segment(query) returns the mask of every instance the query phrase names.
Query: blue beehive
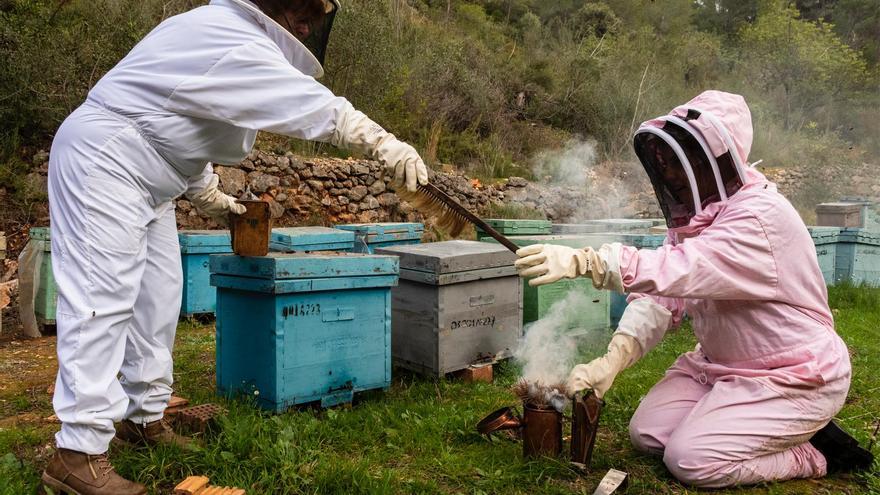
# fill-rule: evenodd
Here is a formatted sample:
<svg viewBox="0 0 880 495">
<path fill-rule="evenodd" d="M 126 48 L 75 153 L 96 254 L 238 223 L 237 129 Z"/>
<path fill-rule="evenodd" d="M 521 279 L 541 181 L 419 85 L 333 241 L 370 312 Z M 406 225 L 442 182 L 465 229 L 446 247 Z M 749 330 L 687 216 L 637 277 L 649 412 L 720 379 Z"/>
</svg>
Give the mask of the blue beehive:
<svg viewBox="0 0 880 495">
<path fill-rule="evenodd" d="M 612 234 L 615 238 L 616 242 L 620 242 L 625 245 L 633 246 L 639 249 L 656 249 L 663 245 L 666 238 L 666 234 L 645 234 L 623 233 L 621 234 Z M 612 328 L 616 329 L 623 314 L 627 306 L 627 294 L 612 292 L 611 295 L 610 320 Z"/>
<path fill-rule="evenodd" d="M 183 290 L 180 314 L 185 317 L 191 317 L 198 314 L 214 314 L 216 305 L 216 290 L 210 283 L 209 258 L 211 254 L 227 254 L 232 252 L 230 237 L 229 231 L 189 230 L 178 232 L 183 272 Z"/>
<path fill-rule="evenodd" d="M 840 231 L 836 254 L 835 269 L 835 278 L 837 282 L 848 281 L 857 285 L 864 284 L 875 286 L 880 286 L 880 233 L 858 228 L 845 228 Z"/>
<path fill-rule="evenodd" d="M 319 401 L 325 407 L 351 401 L 355 392 L 389 387 L 391 375 L 391 287 L 398 283 L 399 263 L 396 257 L 342 253 L 294 254 L 272 253 L 264 257 L 241 257 L 233 255 L 211 256 L 211 283 L 218 288 L 216 341 L 217 387 L 219 394 L 251 396 L 264 409 L 280 412 L 293 405 Z"/>
<path fill-rule="evenodd" d="M 420 244 L 424 229 L 424 224 L 420 223 L 366 223 L 359 224 L 337 225 L 335 228 L 354 232 L 355 238 L 353 251 L 359 253 L 367 253 L 372 254 L 377 249 L 400 245 Z"/>
<path fill-rule="evenodd" d="M 277 252 L 305 252 L 330 251 L 349 252 L 353 250 L 355 236 L 353 232 L 339 229 L 318 226 L 316 227 L 296 227 L 276 228 L 272 230 L 270 241 L 270 250 Z"/>
<path fill-rule="evenodd" d="M 835 277 L 837 249 L 841 227 L 811 226 L 808 229 L 814 242 L 819 266 L 826 284 L 827 285 L 832 285 L 836 282 Z"/>
</svg>

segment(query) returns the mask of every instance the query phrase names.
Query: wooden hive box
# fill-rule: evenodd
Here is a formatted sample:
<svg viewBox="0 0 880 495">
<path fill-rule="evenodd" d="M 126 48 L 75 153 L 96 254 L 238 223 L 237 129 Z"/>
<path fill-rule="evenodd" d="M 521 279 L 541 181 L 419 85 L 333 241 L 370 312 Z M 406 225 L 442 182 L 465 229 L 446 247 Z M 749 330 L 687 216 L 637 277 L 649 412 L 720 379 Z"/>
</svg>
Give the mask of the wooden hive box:
<svg viewBox="0 0 880 495">
<path fill-rule="evenodd" d="M 319 227 L 292 227 L 276 228 L 272 230 L 270 241 L 270 249 L 274 252 L 312 252 L 327 251 L 350 252 L 354 247 L 355 234 L 350 231 L 333 228 L 317 226 Z"/>
<path fill-rule="evenodd" d="M 264 409 L 280 412 L 293 405 L 320 401 L 324 407 L 352 401 L 354 393 L 365 390 L 388 388 L 391 376 L 391 287 L 397 285 L 399 266 L 395 257 L 344 253 L 271 253 L 264 257 L 240 257 L 233 255 L 215 255 L 211 257 L 212 284 L 218 288 L 216 333 L 217 377 L 218 391 L 223 394 L 248 396 Z"/>
<path fill-rule="evenodd" d="M 364 253 L 372 254 L 378 249 L 400 245 L 420 244 L 424 230 L 424 224 L 420 223 L 365 223 L 363 224 L 356 224 L 336 225 L 337 229 L 346 230 L 354 232 L 355 238 L 353 252 Z"/>
<path fill-rule="evenodd" d="M 466 368 L 475 363 L 491 362 L 510 357 L 522 335 L 522 285 L 514 267 L 515 255 L 499 245 L 472 241 L 448 241 L 378 249 L 376 253 L 400 256 L 400 285 L 393 290 L 392 353 L 396 364 L 417 372 L 439 376 Z"/>
<path fill-rule="evenodd" d="M 216 289 L 210 283 L 209 258 L 211 254 L 224 254 L 233 253 L 229 230 L 185 230 L 178 233 L 181 255 L 184 281 L 180 316 L 189 317 L 200 314 L 214 314 L 216 307 Z"/>
</svg>

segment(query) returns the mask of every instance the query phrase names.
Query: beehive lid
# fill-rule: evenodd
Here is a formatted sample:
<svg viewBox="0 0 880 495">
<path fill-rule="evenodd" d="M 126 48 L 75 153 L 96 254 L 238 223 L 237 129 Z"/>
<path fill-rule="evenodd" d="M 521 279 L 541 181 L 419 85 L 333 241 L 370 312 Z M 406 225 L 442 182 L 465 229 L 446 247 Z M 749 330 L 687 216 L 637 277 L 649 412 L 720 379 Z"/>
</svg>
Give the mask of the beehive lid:
<svg viewBox="0 0 880 495">
<path fill-rule="evenodd" d="M 398 275 L 399 265 L 397 258 L 390 256 L 344 253 L 271 253 L 262 257 L 245 257 L 229 254 L 210 256 L 210 270 L 212 274 L 275 280 L 364 277 Z"/>
<path fill-rule="evenodd" d="M 838 242 L 841 231 L 841 227 L 821 226 L 808 226 L 807 228 L 815 244 L 828 244 Z"/>
<path fill-rule="evenodd" d="M 828 203 L 821 203 L 816 206 L 816 213 L 859 213 L 863 207 L 862 204 L 847 202 L 830 202 Z"/>
<path fill-rule="evenodd" d="M 600 233 L 595 234 L 561 235 L 545 235 L 516 237 L 509 239 L 518 246 L 523 247 L 536 244 L 546 244 L 561 245 L 576 248 L 581 248 L 589 246 L 596 248 L 606 243 L 617 242 L 619 234 Z M 496 243 L 495 239 L 486 239 L 485 242 L 490 243 Z"/>
<path fill-rule="evenodd" d="M 880 245 L 880 232 L 871 231 L 867 229 L 859 228 L 844 228 L 840 230 L 839 238 L 839 242 L 855 243 L 873 245 Z"/>
<path fill-rule="evenodd" d="M 571 234 L 598 233 L 607 231 L 607 227 L 598 224 L 588 223 L 582 224 L 552 224 L 552 234 L 566 235 Z"/>
<path fill-rule="evenodd" d="M 352 249 L 355 236 L 353 232 L 329 227 L 287 227 L 273 229 L 271 235 L 271 242 L 275 248 L 293 251 L 327 250 L 340 249 Z"/>
<path fill-rule="evenodd" d="M 181 253 L 218 252 L 232 252 L 230 234 L 228 230 L 186 230 L 178 232 L 179 243 L 181 248 Z"/>
<path fill-rule="evenodd" d="M 521 235 L 544 234 L 550 234 L 552 231 L 552 225 L 549 220 L 527 219 L 486 219 L 485 222 L 491 227 L 505 235 Z M 476 231 L 482 232 L 480 228 Z"/>
<path fill-rule="evenodd" d="M 413 245 L 395 246 L 376 250 L 376 254 L 383 254 L 399 256 L 401 270 L 407 270 L 437 274 L 444 274 L 505 267 L 512 267 L 517 258 L 512 252 L 500 245 L 483 242 L 460 240 Z"/>
<path fill-rule="evenodd" d="M 621 242 L 622 244 L 636 247 L 640 249 L 654 249 L 663 245 L 667 237 L 666 234 L 648 233 L 650 234 L 628 233 L 622 233 L 620 234 L 616 234 L 618 238 L 617 242 Z"/>
<path fill-rule="evenodd" d="M 648 219 L 613 219 L 602 219 L 592 220 L 585 223 L 606 226 L 608 232 L 614 232 L 624 230 L 630 231 L 642 229 L 647 230 L 654 226 L 653 220 Z"/>
<path fill-rule="evenodd" d="M 368 243 L 377 243 L 401 240 L 407 240 L 420 239 L 424 231 L 424 224 L 420 223 L 363 223 L 355 224 L 337 225 L 335 228 L 354 232 L 357 236 L 365 238 Z"/>
<path fill-rule="evenodd" d="M 31 239 L 45 241 L 50 241 L 50 231 L 49 227 L 34 227 L 30 229 L 29 234 Z"/>
</svg>

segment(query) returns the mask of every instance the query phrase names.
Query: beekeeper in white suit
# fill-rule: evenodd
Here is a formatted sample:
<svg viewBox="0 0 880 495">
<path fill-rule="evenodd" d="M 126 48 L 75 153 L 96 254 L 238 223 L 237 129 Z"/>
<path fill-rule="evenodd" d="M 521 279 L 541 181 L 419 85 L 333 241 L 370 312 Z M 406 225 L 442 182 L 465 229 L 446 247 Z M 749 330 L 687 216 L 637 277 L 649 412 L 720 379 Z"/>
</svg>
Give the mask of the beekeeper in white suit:
<svg viewBox="0 0 880 495">
<path fill-rule="evenodd" d="M 170 397 L 172 380 L 172 349 L 180 303 L 182 277 L 173 200 L 184 194 L 198 210 L 220 221 L 245 209 L 220 190 L 210 162 L 238 163 L 250 152 L 259 130 L 328 143 L 367 154 L 381 163 L 398 184 L 412 190 L 427 182 L 427 171 L 415 148 L 397 139 L 314 79 L 324 74 L 321 63 L 334 17 L 340 6 L 333 0 L 212 0 L 210 4 L 163 21 L 90 91 L 86 102 L 69 116 L 55 136 L 50 159 L 49 178 L 53 267 L 59 291 L 57 324 L 59 368 L 53 405 L 63 427 L 55 437 L 58 449 L 43 475 L 43 482 L 54 490 L 83 495 L 147 493 L 144 487 L 115 474 L 105 453 L 114 434 L 124 441 L 143 444 L 163 442 L 184 443 L 163 421 L 163 411 Z M 122 420 L 121 428 L 115 432 L 113 423 Z"/>
</svg>

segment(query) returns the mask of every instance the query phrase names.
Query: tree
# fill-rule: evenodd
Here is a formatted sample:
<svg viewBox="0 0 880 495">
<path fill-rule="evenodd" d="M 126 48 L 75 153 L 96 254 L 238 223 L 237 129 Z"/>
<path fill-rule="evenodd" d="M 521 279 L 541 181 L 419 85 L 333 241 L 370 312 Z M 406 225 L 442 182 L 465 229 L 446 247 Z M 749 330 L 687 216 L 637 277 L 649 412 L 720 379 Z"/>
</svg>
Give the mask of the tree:
<svg viewBox="0 0 880 495">
<path fill-rule="evenodd" d="M 847 91 L 862 89 L 868 80 L 865 62 L 856 51 L 841 41 L 830 24 L 820 21 L 815 23 L 801 19 L 799 11 L 793 7 L 774 2 L 760 12 L 756 22 L 743 28 L 741 34 L 741 45 L 743 56 L 743 73 L 751 75 L 752 81 L 770 94 L 781 92 L 781 107 L 785 128 L 792 128 L 792 117 L 795 113 L 808 114 L 843 97 Z"/>
</svg>

